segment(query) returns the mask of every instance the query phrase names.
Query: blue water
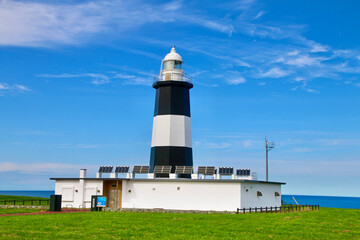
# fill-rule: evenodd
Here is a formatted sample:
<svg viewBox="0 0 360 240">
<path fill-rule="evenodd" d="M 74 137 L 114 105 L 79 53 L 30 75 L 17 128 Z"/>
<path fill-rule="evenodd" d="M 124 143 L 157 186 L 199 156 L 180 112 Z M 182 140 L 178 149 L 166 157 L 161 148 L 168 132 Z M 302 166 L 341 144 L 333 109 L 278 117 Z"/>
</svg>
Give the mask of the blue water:
<svg viewBox="0 0 360 240">
<path fill-rule="evenodd" d="M 298 195 L 282 195 L 283 202 L 289 204 L 296 204 L 292 197 L 294 197 L 299 204 L 318 205 L 321 207 L 343 208 L 360 209 L 360 197 L 344 197 L 322 196 Z M 15 190 L 13 191 L 0 191 L 0 195 L 8 195 L 23 196 L 44 197 L 49 198 L 55 191 L 21 191 Z"/>
<path fill-rule="evenodd" d="M 296 203 L 293 198 L 294 197 L 299 204 L 318 205 L 321 207 L 341 208 L 360 209 L 360 197 L 343 197 L 325 196 L 321 196 L 299 195 L 282 195 L 282 197 L 283 203 L 290 204 L 296 204 Z"/>
<path fill-rule="evenodd" d="M 1 191 L 0 189 L 0 195 L 5 195 L 22 196 L 26 196 L 39 197 L 50 198 L 50 194 L 51 195 L 55 194 L 55 191 L 23 191 L 19 190 L 7 191 Z"/>
</svg>

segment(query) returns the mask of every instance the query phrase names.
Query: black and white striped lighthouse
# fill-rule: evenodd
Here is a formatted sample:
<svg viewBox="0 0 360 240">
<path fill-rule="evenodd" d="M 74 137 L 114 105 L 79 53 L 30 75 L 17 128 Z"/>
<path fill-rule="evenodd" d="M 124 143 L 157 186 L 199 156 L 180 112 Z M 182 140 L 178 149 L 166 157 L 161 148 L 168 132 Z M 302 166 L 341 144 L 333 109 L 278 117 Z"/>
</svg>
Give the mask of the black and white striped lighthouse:
<svg viewBox="0 0 360 240">
<path fill-rule="evenodd" d="M 166 165 L 172 166 L 172 172 L 174 172 L 176 166 L 193 166 L 191 129 L 190 106 L 189 90 L 193 87 L 190 76 L 184 74 L 182 57 L 177 53 L 174 46 L 169 54 L 166 55 L 161 64 L 161 69 L 159 77 L 155 77 L 155 81 L 152 87 L 156 89 L 155 108 L 153 126 L 151 147 L 150 168 L 150 172 L 153 172 L 154 166 L 159 165 L 165 166 Z"/>
</svg>

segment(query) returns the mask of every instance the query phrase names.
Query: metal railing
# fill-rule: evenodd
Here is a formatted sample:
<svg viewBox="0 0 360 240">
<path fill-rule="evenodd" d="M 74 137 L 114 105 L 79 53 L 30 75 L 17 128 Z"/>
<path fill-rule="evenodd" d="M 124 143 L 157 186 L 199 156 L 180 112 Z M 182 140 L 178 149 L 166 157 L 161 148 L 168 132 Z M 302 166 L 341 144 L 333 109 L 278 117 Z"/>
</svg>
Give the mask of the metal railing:
<svg viewBox="0 0 360 240">
<path fill-rule="evenodd" d="M 257 208 L 259 207 L 251 208 L 237 208 L 237 214 L 241 213 L 245 214 L 246 213 L 273 213 L 290 212 L 309 211 L 313 211 L 321 209 L 319 205 L 286 205 L 288 206 L 284 206 L 276 207 L 278 206 L 272 207 L 263 207 Z"/>
<path fill-rule="evenodd" d="M 153 81 L 154 83 L 160 81 L 177 81 L 192 82 L 192 76 L 187 74 L 184 74 L 182 80 L 178 80 L 177 78 L 173 77 L 173 75 L 170 75 L 170 78 L 165 80 L 166 79 L 162 79 L 162 77 L 158 75 L 156 75 L 153 77 Z"/>
<path fill-rule="evenodd" d="M 36 200 L 29 199 L 25 200 L 0 200 L 0 205 L 23 205 L 36 206 L 49 205 L 50 201 L 49 199 L 41 200 Z"/>
</svg>

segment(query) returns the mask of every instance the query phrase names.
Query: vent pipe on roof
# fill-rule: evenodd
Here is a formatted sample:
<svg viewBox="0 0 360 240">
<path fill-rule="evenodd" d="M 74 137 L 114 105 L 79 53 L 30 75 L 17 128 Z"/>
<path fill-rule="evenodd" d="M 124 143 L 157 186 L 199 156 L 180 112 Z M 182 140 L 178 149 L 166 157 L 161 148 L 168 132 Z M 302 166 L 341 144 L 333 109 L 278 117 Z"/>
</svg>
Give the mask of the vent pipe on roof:
<svg viewBox="0 0 360 240">
<path fill-rule="evenodd" d="M 86 175 L 87 169 L 80 169 L 80 178 L 86 178 Z"/>
</svg>

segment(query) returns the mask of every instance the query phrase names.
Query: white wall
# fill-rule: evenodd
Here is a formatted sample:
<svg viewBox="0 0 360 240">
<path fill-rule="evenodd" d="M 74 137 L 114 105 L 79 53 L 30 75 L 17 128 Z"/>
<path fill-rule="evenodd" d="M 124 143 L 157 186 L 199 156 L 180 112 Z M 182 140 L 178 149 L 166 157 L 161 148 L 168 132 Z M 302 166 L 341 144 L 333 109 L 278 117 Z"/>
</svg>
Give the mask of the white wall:
<svg viewBox="0 0 360 240">
<path fill-rule="evenodd" d="M 281 205 L 281 184 L 259 183 L 241 183 L 241 208 L 268 207 L 276 207 L 274 206 L 280 207 Z M 260 191 L 262 194 L 262 196 L 257 196 L 257 191 Z M 274 192 L 279 192 L 280 196 L 276 197 Z"/>
<path fill-rule="evenodd" d="M 191 210 L 204 210 L 227 211 L 235 211 L 240 205 L 240 182 L 207 182 L 155 181 L 143 180 L 145 181 L 123 180 L 122 207 L 125 208 L 159 208 L 168 209 Z"/>
<path fill-rule="evenodd" d="M 91 195 L 103 195 L 103 180 L 80 180 L 56 180 L 55 187 L 55 194 L 59 194 L 62 195 L 62 207 L 66 207 L 79 208 L 83 207 L 90 208 L 91 206 Z"/>
</svg>

